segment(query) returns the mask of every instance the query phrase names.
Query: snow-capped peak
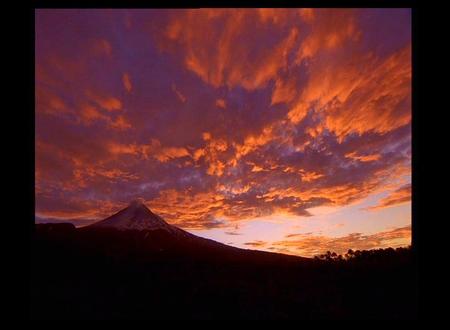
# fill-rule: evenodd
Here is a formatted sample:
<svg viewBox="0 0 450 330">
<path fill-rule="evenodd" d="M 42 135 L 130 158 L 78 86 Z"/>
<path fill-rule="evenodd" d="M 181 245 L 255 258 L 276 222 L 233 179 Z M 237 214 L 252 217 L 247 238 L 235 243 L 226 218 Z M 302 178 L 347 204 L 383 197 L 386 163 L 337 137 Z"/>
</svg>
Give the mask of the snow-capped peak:
<svg viewBox="0 0 450 330">
<path fill-rule="evenodd" d="M 115 214 L 103 220 L 92 225 L 94 227 L 112 227 L 123 230 L 129 229 L 144 230 L 151 230 L 162 229 L 170 232 L 181 231 L 181 230 L 168 224 L 159 216 L 153 213 L 145 204 L 144 199 L 139 198 L 132 201 L 129 206 Z"/>
<path fill-rule="evenodd" d="M 134 206 L 141 206 L 141 205 L 145 206 L 145 199 L 143 198 L 137 198 L 133 200 L 132 200 L 129 205 L 129 207 Z"/>
</svg>

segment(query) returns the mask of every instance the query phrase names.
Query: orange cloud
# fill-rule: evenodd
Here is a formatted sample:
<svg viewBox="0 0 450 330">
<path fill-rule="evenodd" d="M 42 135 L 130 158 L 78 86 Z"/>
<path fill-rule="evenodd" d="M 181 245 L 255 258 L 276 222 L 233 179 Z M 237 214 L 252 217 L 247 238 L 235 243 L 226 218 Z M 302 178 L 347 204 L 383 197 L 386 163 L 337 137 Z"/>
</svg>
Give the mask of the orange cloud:
<svg viewBox="0 0 450 330">
<path fill-rule="evenodd" d="M 214 219 L 210 213 L 219 213 L 223 206 L 223 196 L 211 192 L 203 193 L 191 193 L 189 190 L 183 191 L 172 190 L 165 190 L 160 192 L 158 197 L 148 202 L 151 208 L 170 222 L 181 227 L 189 229 L 198 229 L 224 226 L 224 224 Z"/>
<path fill-rule="evenodd" d="M 381 156 L 379 154 L 365 155 L 358 155 L 357 152 L 352 152 L 347 154 L 346 153 L 345 157 L 348 158 L 359 161 L 364 162 L 369 162 L 378 160 Z"/>
<path fill-rule="evenodd" d="M 254 165 L 251 170 L 251 172 L 260 172 L 264 170 L 265 169 L 257 165 Z"/>
<path fill-rule="evenodd" d="M 206 150 L 204 149 L 197 149 L 193 154 L 193 158 L 196 162 L 197 161 L 202 157 L 206 155 Z"/>
<path fill-rule="evenodd" d="M 407 246 L 411 244 L 411 226 L 407 226 L 369 235 L 364 235 L 360 233 L 354 233 L 341 237 L 315 236 L 311 234 L 297 234 L 294 236 L 288 235 L 296 238 L 292 240 L 279 241 L 272 243 L 272 247 L 279 252 L 287 253 L 301 256 L 310 257 L 326 253 L 328 251 L 335 252 L 338 254 L 345 254 L 349 249 L 356 250 L 366 250 L 391 247 L 394 248 Z"/>
<path fill-rule="evenodd" d="M 225 167 L 225 163 L 220 159 L 225 157 L 223 157 L 223 153 L 228 149 L 228 145 L 226 140 L 220 138 L 216 139 L 212 137 L 212 133 L 206 132 L 202 133 L 202 137 L 206 144 L 205 148 L 198 149 L 193 153 L 193 158 L 197 163 L 202 157 L 208 165 L 206 173 L 209 175 L 215 175 L 221 177 L 224 173 Z"/>
<path fill-rule="evenodd" d="M 185 148 L 181 147 L 167 147 L 159 150 L 159 152 L 153 156 L 161 162 L 166 162 L 170 160 L 170 159 L 179 158 L 183 157 L 190 156 L 190 153 Z"/>
<path fill-rule="evenodd" d="M 307 22 L 310 23 L 314 20 L 316 13 L 315 15 L 315 10 L 310 8 L 301 8 L 303 9 L 299 9 L 299 14 L 302 19 Z"/>
<path fill-rule="evenodd" d="M 260 50 L 260 60 L 256 62 L 251 61 L 251 54 L 243 39 L 250 38 L 257 39 L 257 42 L 267 43 L 267 39 L 263 38 L 263 34 L 255 34 L 249 26 L 264 32 L 265 25 L 270 21 L 277 21 L 279 11 L 269 12 L 265 10 L 229 9 L 217 10 L 201 9 L 184 11 L 182 15 L 174 15 L 166 30 L 166 36 L 181 47 L 185 55 L 184 62 L 187 68 L 196 74 L 207 83 L 217 87 L 224 85 L 231 87 L 238 86 L 251 90 L 264 86 L 269 80 L 274 78 L 278 71 L 285 66 L 287 53 L 294 47 L 298 34 L 297 28 L 293 27 L 280 43 L 274 45 L 268 45 Z M 220 21 L 224 22 L 224 30 L 217 31 L 210 28 Z"/>
<path fill-rule="evenodd" d="M 96 120 L 100 120 L 98 119 L 104 120 L 110 118 L 103 114 L 98 111 L 94 106 L 87 104 L 82 106 L 80 114 L 82 119 L 84 123 L 89 124 Z"/>
<path fill-rule="evenodd" d="M 400 205 L 411 201 L 411 184 L 407 184 L 399 188 L 386 197 L 380 200 L 380 202 L 376 205 L 368 208 L 368 210 L 377 210 L 389 207 Z"/>
<path fill-rule="evenodd" d="M 95 122 L 100 121 L 105 123 L 108 128 L 119 130 L 124 130 L 128 129 L 132 127 L 130 123 L 126 119 L 124 116 L 119 116 L 115 119 L 111 118 L 110 116 L 100 112 L 97 108 L 89 104 L 83 104 L 79 111 L 80 121 L 85 125 L 90 125 Z"/>
<path fill-rule="evenodd" d="M 302 17 L 308 22 L 312 22 L 314 19 L 314 25 L 312 25 L 312 32 L 306 37 L 298 51 L 296 61 L 299 63 L 304 60 L 312 57 L 322 50 L 331 50 L 341 46 L 346 40 L 357 40 L 360 34 L 356 26 L 355 17 L 355 10 L 341 9 L 328 10 L 322 9 L 313 11 L 309 10 L 305 10 L 301 12 Z"/>
<path fill-rule="evenodd" d="M 113 143 L 109 143 L 108 145 L 108 149 L 111 154 L 116 155 L 128 154 L 135 155 L 139 155 L 145 153 L 145 149 L 141 146 L 134 144 L 128 144 Z"/>
<path fill-rule="evenodd" d="M 131 80 L 129 75 L 128 73 L 124 73 L 122 77 L 122 81 L 124 86 L 127 91 L 127 92 L 131 92 L 132 88 Z"/>
<path fill-rule="evenodd" d="M 105 39 L 97 39 L 99 40 L 94 40 L 92 43 L 92 50 L 95 55 L 102 55 L 111 56 L 112 52 L 112 47 L 109 41 Z"/>
<path fill-rule="evenodd" d="M 274 105 L 280 103 L 286 103 L 292 101 L 296 96 L 298 92 L 298 88 L 296 79 L 289 79 L 285 80 L 279 77 L 277 77 L 275 81 L 275 86 L 272 94 L 271 105 Z M 296 122 L 300 121 L 301 118 L 299 118 Z"/>
<path fill-rule="evenodd" d="M 203 132 L 205 133 L 202 133 L 202 136 L 203 140 L 207 141 L 211 139 L 211 133 L 207 132 Z"/>
<path fill-rule="evenodd" d="M 67 114 L 71 112 L 71 110 L 63 99 L 54 93 L 52 93 L 49 89 L 39 85 L 36 87 L 35 96 L 36 110 L 43 113 L 53 115 L 60 115 Z"/>
<path fill-rule="evenodd" d="M 409 123 L 411 119 L 411 46 L 409 45 L 380 63 L 375 59 L 367 66 L 374 68 L 366 74 L 364 74 L 362 79 L 350 90 L 344 90 L 336 97 L 341 98 L 342 106 L 338 105 L 334 111 L 329 114 L 326 121 L 326 126 L 340 136 L 349 133 L 356 132 L 360 134 L 369 131 L 373 131 L 381 133 L 385 133 Z"/>
<path fill-rule="evenodd" d="M 123 130 L 129 129 L 133 127 L 132 126 L 127 120 L 124 116 L 119 115 L 116 119 L 117 120 L 112 120 L 109 122 L 109 126 L 114 129 Z"/>
<path fill-rule="evenodd" d="M 187 102 L 186 101 L 186 98 L 177 88 L 175 84 L 172 84 L 172 89 L 177 96 L 179 100 L 183 103 Z"/>
<path fill-rule="evenodd" d="M 118 169 L 107 169 L 103 167 L 99 166 L 92 166 L 88 165 L 88 166 L 79 167 L 74 170 L 74 177 L 79 181 L 82 186 L 86 186 L 85 181 L 91 178 L 98 178 L 99 176 L 109 180 L 112 182 L 123 181 L 129 181 L 138 179 L 139 177 L 138 175 L 131 173 Z"/>
<path fill-rule="evenodd" d="M 109 111 L 112 111 L 119 110 L 122 108 L 122 104 L 120 100 L 114 97 L 109 97 L 107 98 L 97 98 L 96 101 L 101 107 Z"/>
<path fill-rule="evenodd" d="M 286 24 L 286 20 L 291 16 L 291 9 L 269 8 L 257 8 L 257 13 L 261 22 L 265 24 L 270 23 L 276 25 Z"/>
<path fill-rule="evenodd" d="M 351 133 L 362 134 L 369 131 L 385 133 L 410 123 L 411 116 L 411 46 L 409 45 L 385 59 L 380 59 L 370 55 L 362 55 L 358 60 L 354 59 L 343 61 L 337 66 L 331 61 L 313 67 L 310 80 L 298 99 L 293 104 L 288 114 L 288 118 L 295 124 L 301 121 L 310 109 L 314 109 L 324 117 L 321 125 L 340 136 L 341 138 Z"/>
<path fill-rule="evenodd" d="M 217 99 L 216 102 L 216 107 L 224 109 L 226 108 L 226 103 L 224 99 Z"/>
<path fill-rule="evenodd" d="M 257 135 L 250 135 L 246 137 L 243 144 L 235 144 L 234 146 L 236 150 L 235 159 L 238 160 L 242 157 L 252 152 L 258 148 L 265 145 L 270 141 L 274 139 L 273 128 L 272 126 L 268 126 L 262 129 L 261 134 Z"/>
<path fill-rule="evenodd" d="M 210 162 L 207 172 L 209 175 L 213 175 L 222 176 L 224 172 L 225 164 L 222 162 L 218 160 Z"/>
<path fill-rule="evenodd" d="M 305 185 L 291 185 L 286 188 L 281 188 L 272 187 L 258 197 L 266 202 L 270 202 L 278 200 L 291 200 L 291 205 L 285 208 L 290 214 L 294 209 L 290 207 L 296 205 L 305 207 L 306 208 L 315 206 L 304 201 L 318 201 L 322 205 L 327 205 L 340 206 L 347 205 L 367 197 L 371 194 L 378 192 L 385 187 L 381 184 L 392 177 L 397 177 L 387 171 L 385 173 L 380 172 L 373 177 L 368 178 L 362 182 L 356 183 L 348 182 L 341 184 L 337 184 L 331 185 L 327 184 L 327 178 L 322 174 L 311 172 L 310 173 L 300 170 L 300 176 Z M 318 178 L 323 178 L 323 184 L 314 184 Z"/>
<path fill-rule="evenodd" d="M 114 155 L 121 155 L 125 154 L 137 156 L 141 157 L 145 159 L 152 157 L 160 162 L 164 163 L 170 160 L 178 158 L 182 158 L 190 155 L 189 151 L 183 147 L 168 147 L 162 146 L 160 141 L 156 139 L 152 139 L 149 144 L 131 144 L 109 143 L 108 150 Z"/>
<path fill-rule="evenodd" d="M 324 177 L 324 174 L 317 173 L 312 171 L 313 172 L 309 172 L 302 170 L 300 171 L 301 175 L 301 178 L 303 182 L 309 182 L 313 181 L 322 177 Z"/>
<path fill-rule="evenodd" d="M 257 241 L 247 242 L 243 244 L 245 245 L 258 248 L 258 247 L 262 247 L 268 244 L 267 243 L 267 242 L 259 240 L 255 240 Z"/>
</svg>

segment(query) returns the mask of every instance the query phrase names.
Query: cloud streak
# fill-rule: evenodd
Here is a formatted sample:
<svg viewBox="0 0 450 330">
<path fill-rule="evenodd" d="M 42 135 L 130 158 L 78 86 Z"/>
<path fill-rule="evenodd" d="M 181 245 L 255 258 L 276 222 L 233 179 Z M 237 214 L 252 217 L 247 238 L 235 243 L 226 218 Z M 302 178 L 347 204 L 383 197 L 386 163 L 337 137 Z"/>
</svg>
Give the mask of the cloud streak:
<svg viewBox="0 0 450 330">
<path fill-rule="evenodd" d="M 284 240 L 272 243 L 273 250 L 285 253 L 295 254 L 310 257 L 326 253 L 328 251 L 335 252 L 338 254 L 345 254 L 349 249 L 356 250 L 367 250 L 381 248 L 393 247 L 393 248 L 410 245 L 411 241 L 411 226 L 396 228 L 391 230 L 369 235 L 365 235 L 360 233 L 352 233 L 348 235 L 340 237 L 316 236 L 310 233 L 306 234 L 288 235 L 287 238 L 295 237 L 295 239 Z"/>
<path fill-rule="evenodd" d="M 394 191 L 386 197 L 380 200 L 380 201 L 377 205 L 367 208 L 371 211 L 403 204 L 411 201 L 411 184 L 407 184 L 403 186 Z"/>
</svg>

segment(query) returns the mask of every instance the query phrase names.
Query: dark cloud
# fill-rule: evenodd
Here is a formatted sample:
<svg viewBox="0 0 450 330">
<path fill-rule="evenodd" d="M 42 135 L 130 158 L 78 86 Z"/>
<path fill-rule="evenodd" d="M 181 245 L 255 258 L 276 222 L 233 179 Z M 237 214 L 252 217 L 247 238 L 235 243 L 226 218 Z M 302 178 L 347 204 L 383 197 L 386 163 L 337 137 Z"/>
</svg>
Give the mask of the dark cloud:
<svg viewBox="0 0 450 330">
<path fill-rule="evenodd" d="M 244 243 L 244 245 L 254 247 L 262 247 L 268 244 L 267 243 L 267 242 L 259 240 L 258 241 L 248 242 Z"/>
<path fill-rule="evenodd" d="M 233 232 L 229 232 L 228 231 L 224 232 L 226 235 L 236 236 L 243 235 L 241 233 Z"/>
</svg>

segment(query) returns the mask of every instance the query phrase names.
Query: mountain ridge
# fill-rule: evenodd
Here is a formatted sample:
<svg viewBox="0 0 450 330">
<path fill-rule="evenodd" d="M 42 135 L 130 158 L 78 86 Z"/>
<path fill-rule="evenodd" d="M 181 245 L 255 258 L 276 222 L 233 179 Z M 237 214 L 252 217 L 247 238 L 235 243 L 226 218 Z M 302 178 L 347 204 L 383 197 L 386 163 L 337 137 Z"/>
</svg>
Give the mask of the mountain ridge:
<svg viewBox="0 0 450 330">
<path fill-rule="evenodd" d="M 127 207 L 104 219 L 89 225 L 77 228 L 72 224 L 67 223 L 53 224 L 36 224 L 36 229 L 41 235 L 58 237 L 59 233 L 63 235 L 77 237 L 82 246 L 94 245 L 96 249 L 104 249 L 109 253 L 120 254 L 126 249 L 143 255 L 164 252 L 182 256 L 200 256 L 207 259 L 214 259 L 220 257 L 244 259 L 258 258 L 300 260 L 305 261 L 309 258 L 265 251 L 241 248 L 222 243 L 214 240 L 195 235 L 168 223 L 161 217 L 150 210 L 145 204 L 144 200 L 140 198 L 131 201 Z"/>
</svg>

